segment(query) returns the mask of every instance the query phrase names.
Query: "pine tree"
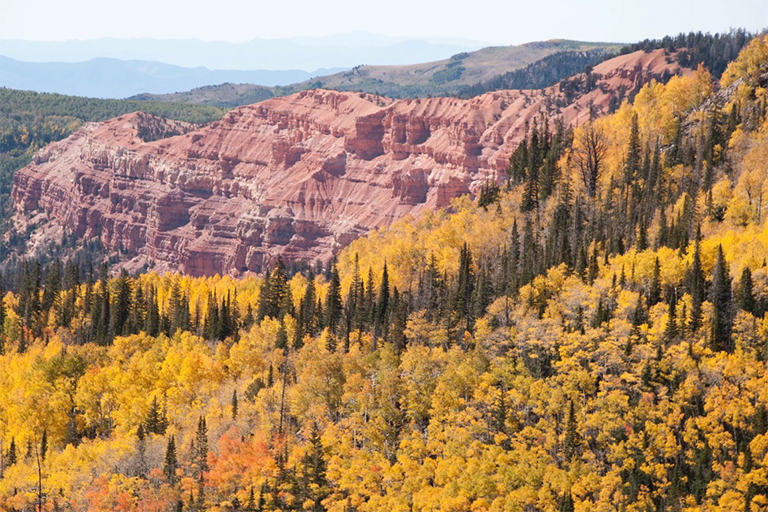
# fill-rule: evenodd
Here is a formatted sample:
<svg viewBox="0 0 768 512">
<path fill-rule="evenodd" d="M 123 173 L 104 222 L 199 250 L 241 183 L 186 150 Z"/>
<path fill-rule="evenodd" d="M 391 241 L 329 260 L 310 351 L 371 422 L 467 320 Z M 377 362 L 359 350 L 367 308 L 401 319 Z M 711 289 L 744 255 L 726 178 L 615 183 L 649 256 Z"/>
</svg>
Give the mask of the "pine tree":
<svg viewBox="0 0 768 512">
<path fill-rule="evenodd" d="M 163 472 L 167 481 L 171 484 L 175 484 L 177 476 L 176 475 L 178 467 L 175 440 L 175 436 L 171 436 L 168 440 L 164 459 Z"/>
<path fill-rule="evenodd" d="M 325 314 L 326 315 L 325 324 L 332 333 L 336 331 L 342 316 L 342 304 L 340 280 L 337 265 L 332 262 L 331 277 L 326 297 Z"/>
<path fill-rule="evenodd" d="M 587 280 L 590 285 L 593 284 L 599 273 L 598 258 L 597 243 L 593 243 L 593 250 L 592 254 L 590 258 L 588 270 L 587 275 Z"/>
<path fill-rule="evenodd" d="M 492 412 L 492 427 L 495 432 L 500 433 L 506 433 L 507 431 L 506 423 L 508 416 L 508 409 L 506 397 L 507 393 L 506 387 L 503 384 L 499 386 L 499 395 Z"/>
<path fill-rule="evenodd" d="M 9 467 L 15 465 L 17 462 L 17 452 L 15 438 L 12 437 L 7 456 L 7 463 Z"/>
<path fill-rule="evenodd" d="M 538 209 L 539 191 L 538 187 L 539 175 L 538 168 L 529 168 L 527 173 L 522 200 L 520 208 L 522 212 L 530 212 Z"/>
<path fill-rule="evenodd" d="M 325 458 L 325 454 L 319 430 L 317 424 L 313 424 L 309 440 L 311 446 L 311 450 L 307 455 L 304 462 L 308 473 L 308 478 L 312 492 L 312 500 L 315 504 L 313 510 L 318 511 L 324 510 L 321 503 L 328 495 L 326 473 L 327 464 Z"/>
<path fill-rule="evenodd" d="M 233 392 L 231 402 L 231 412 L 232 420 L 236 420 L 237 419 L 238 411 L 238 401 L 237 392 L 236 388 Z"/>
<path fill-rule="evenodd" d="M 270 315 L 271 309 L 271 299 L 272 295 L 271 286 L 271 276 L 269 272 L 265 272 L 260 290 L 258 307 L 257 310 L 257 321 L 260 322 L 266 317 Z"/>
<path fill-rule="evenodd" d="M 119 277 L 116 281 L 116 290 L 113 307 L 111 307 L 112 316 L 111 321 L 114 335 L 120 335 L 124 334 L 124 327 L 129 317 L 132 293 L 131 282 L 125 269 L 123 269 Z"/>
<path fill-rule="evenodd" d="M 674 293 L 671 293 L 668 305 L 668 319 L 664 334 L 664 338 L 667 343 L 674 341 L 678 335 L 676 310 L 677 302 L 676 297 Z"/>
<path fill-rule="evenodd" d="M 738 306 L 743 310 L 756 315 L 756 303 L 753 290 L 753 283 L 751 270 L 747 267 L 745 267 L 742 272 L 739 288 L 738 301 Z"/>
<path fill-rule="evenodd" d="M 571 491 L 570 490 L 562 497 L 560 505 L 559 512 L 575 512 L 575 505 Z"/>
<path fill-rule="evenodd" d="M 208 453 L 208 430 L 205 418 L 201 416 L 199 419 L 195 437 L 193 459 L 193 464 L 198 468 L 199 474 L 199 478 L 203 479 L 203 473 L 209 470 L 207 459 Z"/>
<path fill-rule="evenodd" d="M 148 433 L 162 435 L 161 428 L 161 416 L 160 409 L 158 404 L 157 397 L 153 397 L 147 417 L 145 421 L 146 432 Z"/>
<path fill-rule="evenodd" d="M 471 333 L 473 325 L 471 302 L 475 284 L 471 250 L 465 241 L 460 252 L 459 271 L 455 293 L 454 310 L 459 328 L 457 334 L 458 338 L 462 339 L 465 331 Z"/>
<path fill-rule="evenodd" d="M 43 296 L 41 304 L 42 311 L 49 311 L 53 308 L 54 304 L 59 297 L 61 290 L 61 262 L 59 258 L 57 258 L 51 266 L 46 275 Z"/>
<path fill-rule="evenodd" d="M 569 407 L 566 425 L 565 439 L 564 440 L 563 447 L 565 459 L 570 461 L 577 454 L 581 444 L 581 437 L 578 431 L 578 426 L 575 413 L 575 408 L 572 399 L 569 403 Z"/>
<path fill-rule="evenodd" d="M 731 339 L 732 319 L 733 312 L 732 309 L 732 297 L 731 280 L 728 274 L 727 264 L 723 255 L 722 246 L 719 246 L 717 259 L 713 273 L 713 277 L 710 296 L 713 307 L 713 315 L 711 329 L 711 342 L 713 350 L 719 350 L 732 351 Z"/>
<path fill-rule="evenodd" d="M 699 242 L 700 236 L 697 235 L 694 250 L 693 260 L 688 272 L 687 281 L 687 286 L 691 296 L 690 328 L 693 333 L 696 333 L 701 324 L 702 306 L 704 299 L 704 286 L 705 284 L 700 255 L 700 246 Z"/>
<path fill-rule="evenodd" d="M 48 442 L 47 429 L 44 429 L 42 435 L 40 449 L 40 456 L 41 460 L 45 460 L 48 449 Z"/>
<path fill-rule="evenodd" d="M 640 170 L 642 146 L 639 133 L 638 117 L 636 113 L 633 113 L 631 121 L 630 136 L 628 143 L 625 161 L 625 166 L 624 181 L 626 185 L 633 185 L 636 181 Z"/>
<path fill-rule="evenodd" d="M 376 303 L 376 323 L 381 329 L 386 323 L 389 310 L 390 293 L 388 268 L 385 261 L 382 272 L 381 284 L 380 282 L 378 297 Z"/>
<path fill-rule="evenodd" d="M 654 270 L 648 294 L 648 304 L 649 308 L 661 301 L 661 296 L 662 292 L 661 288 L 660 265 L 659 259 L 657 256 L 655 259 Z"/>
</svg>

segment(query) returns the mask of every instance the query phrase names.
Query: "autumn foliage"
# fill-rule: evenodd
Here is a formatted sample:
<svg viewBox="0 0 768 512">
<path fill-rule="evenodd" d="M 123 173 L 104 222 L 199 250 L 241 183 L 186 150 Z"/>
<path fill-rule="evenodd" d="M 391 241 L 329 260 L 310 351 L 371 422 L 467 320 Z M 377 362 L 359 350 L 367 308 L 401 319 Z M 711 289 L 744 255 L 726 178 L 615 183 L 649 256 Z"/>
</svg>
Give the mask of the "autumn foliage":
<svg viewBox="0 0 768 512">
<path fill-rule="evenodd" d="M 132 276 L 58 262 L 45 270 L 29 261 L 3 301 L 0 366 L 0 508 L 7 510 L 170 511 L 174 510 L 481 511 L 768 511 L 768 220 L 768 128 L 765 87 L 768 38 L 758 38 L 748 45 L 716 85 L 706 69 L 644 87 L 614 112 L 574 129 L 538 118 L 511 161 L 509 179 L 487 184 L 478 201 L 463 196 L 451 208 L 405 220 L 356 240 L 323 268 L 292 273 L 280 262 L 264 277 L 241 280 L 148 274 Z M 599 161 L 585 161 L 590 144 L 600 146 Z"/>
</svg>

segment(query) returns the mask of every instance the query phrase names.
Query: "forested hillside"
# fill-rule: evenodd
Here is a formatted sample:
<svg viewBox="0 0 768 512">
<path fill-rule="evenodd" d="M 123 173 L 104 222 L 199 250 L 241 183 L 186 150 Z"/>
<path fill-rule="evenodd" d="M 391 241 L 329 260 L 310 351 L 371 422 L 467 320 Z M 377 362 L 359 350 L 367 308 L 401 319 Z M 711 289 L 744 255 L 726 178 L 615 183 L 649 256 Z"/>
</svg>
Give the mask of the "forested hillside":
<svg viewBox="0 0 768 512">
<path fill-rule="evenodd" d="M 764 212 L 768 187 L 768 36 L 753 40 L 715 83 L 708 69 L 646 86 L 613 113 L 571 131 L 555 120 L 537 118 L 510 162 L 509 179 L 487 184 L 476 200 L 458 198 L 450 209 L 404 221 L 355 241 L 326 267 L 291 273 L 280 261 L 267 277 L 241 280 L 149 274 L 108 278 L 108 269 L 75 262 L 28 263 L 15 275 L 6 276 L 0 372 L 0 508 L 7 510 L 232 511 L 248 510 L 429 511 L 756 511 L 768 509 L 768 224 Z"/>
<path fill-rule="evenodd" d="M 599 63 L 619 55 L 624 55 L 641 50 L 647 52 L 662 48 L 675 55 L 676 61 L 683 67 L 694 69 L 700 64 L 707 68 L 714 77 L 719 79 L 728 64 L 736 58 L 743 47 L 755 36 L 739 28 L 728 33 L 705 34 L 700 32 L 681 33 L 676 36 L 669 36 L 656 40 L 646 40 L 633 44 L 622 46 L 617 52 L 610 49 L 601 49 L 585 51 L 562 51 L 548 56 L 523 68 L 499 75 L 489 80 L 483 81 L 461 88 L 456 95 L 463 97 L 472 97 L 489 91 L 505 89 L 538 89 L 561 83 L 561 87 L 567 87 L 569 77 L 588 70 Z M 628 91 L 631 96 L 638 91 Z"/>
</svg>

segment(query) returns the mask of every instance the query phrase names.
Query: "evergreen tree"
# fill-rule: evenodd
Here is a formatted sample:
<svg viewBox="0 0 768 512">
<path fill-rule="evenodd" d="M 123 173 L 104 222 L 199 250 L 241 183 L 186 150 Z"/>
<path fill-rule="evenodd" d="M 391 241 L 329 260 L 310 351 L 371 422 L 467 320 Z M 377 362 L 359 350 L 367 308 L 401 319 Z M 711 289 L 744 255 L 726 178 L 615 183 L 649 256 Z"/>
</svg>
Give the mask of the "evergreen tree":
<svg viewBox="0 0 768 512">
<path fill-rule="evenodd" d="M 589 264 L 587 276 L 587 280 L 590 285 L 593 284 L 599 273 L 598 258 L 597 244 L 595 242 L 593 245 L 593 251 L 589 261 Z"/>
<path fill-rule="evenodd" d="M 145 421 L 145 428 L 147 433 L 162 435 L 164 433 L 161 428 L 161 414 L 157 399 L 157 396 L 153 397 L 147 417 Z"/>
<path fill-rule="evenodd" d="M 464 332 L 472 332 L 473 324 L 471 302 L 475 283 L 471 250 L 465 241 L 462 247 L 460 254 L 459 269 L 455 294 L 454 311 L 459 328 L 457 334 L 459 339 L 463 338 Z"/>
<path fill-rule="evenodd" d="M 578 430 L 578 424 L 576 419 L 574 403 L 573 403 L 572 399 L 569 404 L 565 435 L 563 446 L 563 452 L 566 460 L 570 461 L 575 455 L 577 455 L 581 445 L 582 440 Z"/>
<path fill-rule="evenodd" d="M 17 451 L 16 447 L 15 436 L 11 441 L 7 455 L 7 464 L 9 467 L 15 465 L 17 462 Z"/>
<path fill-rule="evenodd" d="M 231 412 L 232 420 L 236 420 L 237 419 L 238 411 L 238 401 L 237 392 L 236 388 L 233 392 L 231 402 Z"/>
<path fill-rule="evenodd" d="M 319 430 L 317 424 L 313 424 L 309 440 L 311 448 L 306 457 L 304 462 L 312 494 L 311 498 L 314 503 L 313 511 L 324 511 L 325 509 L 322 505 L 322 501 L 328 496 L 328 485 L 326 477 L 326 472 L 327 464 L 325 458 L 325 454 Z"/>
<path fill-rule="evenodd" d="M 722 246 L 719 246 L 717 260 L 714 268 L 710 296 L 713 307 L 713 315 L 711 329 L 711 342 L 713 350 L 719 350 L 732 351 L 731 335 L 733 310 L 732 312 L 732 297 L 731 280 L 728 274 L 727 264 L 723 255 Z"/>
<path fill-rule="evenodd" d="M 677 302 L 675 294 L 671 293 L 668 305 L 668 319 L 664 334 L 664 338 L 667 343 L 674 341 L 678 337 L 677 319 L 676 310 Z"/>
<path fill-rule="evenodd" d="M 633 113 L 631 120 L 630 135 L 627 147 L 627 151 L 625 161 L 625 166 L 624 181 L 626 185 L 633 185 L 636 181 L 640 173 L 642 145 L 640 139 L 637 113 Z"/>
<path fill-rule="evenodd" d="M 661 301 L 661 296 L 662 292 L 661 288 L 660 265 L 659 259 L 657 256 L 655 259 L 654 270 L 648 294 L 648 304 L 649 308 Z"/>
<path fill-rule="evenodd" d="M 704 299 L 704 288 L 705 284 L 700 255 L 699 238 L 697 234 L 694 250 L 693 260 L 688 272 L 687 281 L 687 286 L 691 296 L 690 328 L 693 333 L 696 333 L 701 324 L 702 306 Z"/>
<path fill-rule="evenodd" d="M 164 459 L 163 472 L 167 481 L 171 484 L 175 484 L 176 482 L 178 465 L 175 440 L 175 436 L 170 436 L 167 443 Z"/>
<path fill-rule="evenodd" d="M 331 270 L 331 278 L 326 296 L 325 315 L 326 315 L 325 324 L 333 334 L 336 330 L 343 314 L 342 306 L 341 289 L 339 276 L 337 267 L 334 261 Z"/>
<path fill-rule="evenodd" d="M 199 478 L 203 479 L 203 473 L 209 470 L 207 461 L 208 451 L 208 430 L 205 418 L 201 416 L 199 419 L 194 442 L 193 464 L 197 467 L 199 474 Z"/>
<path fill-rule="evenodd" d="M 48 449 L 48 442 L 47 429 L 44 429 L 42 435 L 40 447 L 40 457 L 43 462 L 45 460 Z"/>
<path fill-rule="evenodd" d="M 44 289 L 41 306 L 41 310 L 47 312 L 51 310 L 59 297 L 61 290 L 61 279 L 62 267 L 60 259 L 58 257 L 51 266 L 46 275 Z"/>
<path fill-rule="evenodd" d="M 376 302 L 376 323 L 380 326 L 384 326 L 387 320 L 387 315 L 389 311 L 389 306 L 390 294 L 388 268 L 385 261 L 383 268 L 381 282 L 379 288 L 378 298 Z"/>
<path fill-rule="evenodd" d="M 130 311 L 132 293 L 131 282 L 125 269 L 123 269 L 116 283 L 116 290 L 113 307 L 111 308 L 112 314 L 113 333 L 117 335 L 128 334 L 123 331 L 129 317 Z"/>
<path fill-rule="evenodd" d="M 753 290 L 753 283 L 751 270 L 747 267 L 745 267 L 742 272 L 739 288 L 738 301 L 738 306 L 743 310 L 756 315 L 756 303 Z"/>
</svg>

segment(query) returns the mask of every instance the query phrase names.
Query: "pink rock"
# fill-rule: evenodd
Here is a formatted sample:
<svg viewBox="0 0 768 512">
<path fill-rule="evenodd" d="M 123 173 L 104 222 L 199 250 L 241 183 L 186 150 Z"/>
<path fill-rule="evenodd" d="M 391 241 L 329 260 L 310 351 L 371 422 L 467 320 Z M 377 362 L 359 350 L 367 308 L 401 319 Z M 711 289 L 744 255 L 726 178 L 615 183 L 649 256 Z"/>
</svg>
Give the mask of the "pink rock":
<svg viewBox="0 0 768 512">
<path fill-rule="evenodd" d="M 156 269 L 180 271 L 195 275 L 259 272 L 281 254 L 287 259 L 328 260 L 337 249 L 372 228 L 387 225 L 403 216 L 449 205 L 452 198 L 477 190 L 492 176 L 504 181 L 509 157 L 523 136 L 525 123 L 544 113 L 550 120 L 559 115 L 568 124 L 585 122 L 590 100 L 599 113 L 606 110 L 614 91 L 644 83 L 664 72 L 689 72 L 667 62 L 663 50 L 648 53 L 638 52 L 609 60 L 595 67 L 598 87 L 555 112 L 552 100 L 563 99 L 558 87 L 531 91 L 497 91 L 466 100 L 439 98 L 396 101 L 367 94 L 313 90 L 234 109 L 220 120 L 200 129 L 141 113 L 126 115 L 101 123 L 88 123 L 67 139 L 44 147 L 29 165 L 15 174 L 13 196 L 17 210 L 24 212 L 40 210 L 81 237 L 99 236 L 107 248 L 120 249 L 137 261 L 154 261 Z M 140 136 L 156 139 L 145 143 Z"/>
</svg>

